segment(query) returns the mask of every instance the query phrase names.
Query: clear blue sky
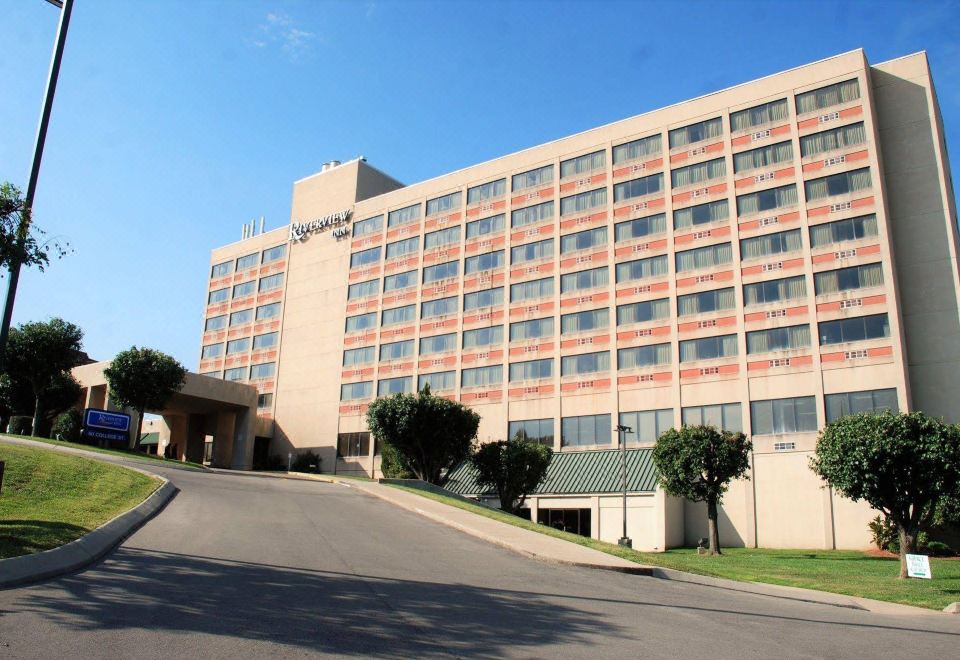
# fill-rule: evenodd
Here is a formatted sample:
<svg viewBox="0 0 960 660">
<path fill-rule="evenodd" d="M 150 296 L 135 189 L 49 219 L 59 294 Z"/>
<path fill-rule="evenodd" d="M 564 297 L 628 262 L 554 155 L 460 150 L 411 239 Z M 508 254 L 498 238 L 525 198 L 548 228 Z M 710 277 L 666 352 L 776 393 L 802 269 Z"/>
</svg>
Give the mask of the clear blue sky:
<svg viewBox="0 0 960 660">
<path fill-rule="evenodd" d="M 873 63 L 925 49 L 930 56 L 953 155 L 960 152 L 960 6 L 955 2 L 725 2 L 651 3 L 629 2 L 335 2 L 262 0 L 76 0 L 35 206 L 35 218 L 42 227 L 69 240 L 75 252 L 42 274 L 30 269 L 22 276 L 14 322 L 61 316 L 85 328 L 87 349 L 94 358 L 107 359 L 132 344 L 161 348 L 195 370 L 210 248 L 239 239 L 241 222 L 264 215 L 270 229 L 288 223 L 292 181 L 317 171 L 324 161 L 365 155 L 370 163 L 408 184 L 510 152 L 859 47 Z M 58 11 L 42 0 L 0 0 L 0 177 L 25 187 Z"/>
</svg>

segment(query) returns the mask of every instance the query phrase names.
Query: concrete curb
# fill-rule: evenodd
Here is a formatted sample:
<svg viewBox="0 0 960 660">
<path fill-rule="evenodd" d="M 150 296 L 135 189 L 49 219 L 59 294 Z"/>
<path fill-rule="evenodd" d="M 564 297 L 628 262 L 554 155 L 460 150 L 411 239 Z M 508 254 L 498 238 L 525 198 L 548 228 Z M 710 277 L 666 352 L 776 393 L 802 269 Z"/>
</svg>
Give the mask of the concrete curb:
<svg viewBox="0 0 960 660">
<path fill-rule="evenodd" d="M 177 461 L 155 461 L 148 458 L 142 458 L 133 453 L 128 456 L 121 454 L 107 454 L 81 448 L 37 441 L 27 438 L 18 437 L 0 433 L 0 442 L 16 445 L 34 447 L 74 455 L 85 457 L 110 463 L 121 463 L 125 461 L 141 464 L 150 467 L 159 467 L 192 472 L 211 472 L 212 470 L 205 466 L 182 465 Z"/>
</svg>

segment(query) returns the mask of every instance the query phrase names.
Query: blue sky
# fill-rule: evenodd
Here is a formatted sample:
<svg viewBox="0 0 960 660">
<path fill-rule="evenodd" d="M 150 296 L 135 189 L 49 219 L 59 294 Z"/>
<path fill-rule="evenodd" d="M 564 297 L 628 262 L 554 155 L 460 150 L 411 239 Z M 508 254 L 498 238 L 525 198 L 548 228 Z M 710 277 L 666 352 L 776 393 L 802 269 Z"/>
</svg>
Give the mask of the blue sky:
<svg viewBox="0 0 960 660">
<path fill-rule="evenodd" d="M 75 252 L 42 274 L 30 269 L 22 275 L 14 322 L 61 316 L 85 328 L 87 350 L 101 360 L 132 344 L 161 348 L 195 370 L 210 248 L 239 239 L 241 222 L 264 215 L 269 229 L 288 223 L 292 182 L 318 170 L 324 161 L 365 155 L 370 163 L 408 184 L 576 132 L 859 47 L 876 63 L 923 49 L 929 51 L 952 154 L 960 154 L 960 12 L 957 2 L 591 2 L 345 2 L 222 0 L 76 0 L 35 206 L 37 223 L 71 243 Z M 42 0 L 0 0 L 0 177 L 25 187 L 58 11 Z"/>
</svg>

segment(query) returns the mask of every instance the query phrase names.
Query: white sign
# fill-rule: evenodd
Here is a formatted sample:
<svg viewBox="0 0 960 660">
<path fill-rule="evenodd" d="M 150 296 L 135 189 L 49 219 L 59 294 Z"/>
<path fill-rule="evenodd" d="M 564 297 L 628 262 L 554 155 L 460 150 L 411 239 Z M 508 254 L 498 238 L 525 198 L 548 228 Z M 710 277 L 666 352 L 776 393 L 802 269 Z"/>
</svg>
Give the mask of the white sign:
<svg viewBox="0 0 960 660">
<path fill-rule="evenodd" d="M 290 226 L 289 240 L 292 242 L 297 242 L 302 240 L 314 232 L 319 232 L 331 227 L 335 227 L 333 234 L 335 238 L 339 238 L 347 234 L 347 228 L 340 226 L 348 222 L 353 211 L 347 209 L 307 222 L 292 222 Z"/>
<path fill-rule="evenodd" d="M 932 579 L 929 561 L 929 557 L 925 555 L 921 555 L 907 554 L 906 556 L 908 577 L 928 579 Z"/>
</svg>

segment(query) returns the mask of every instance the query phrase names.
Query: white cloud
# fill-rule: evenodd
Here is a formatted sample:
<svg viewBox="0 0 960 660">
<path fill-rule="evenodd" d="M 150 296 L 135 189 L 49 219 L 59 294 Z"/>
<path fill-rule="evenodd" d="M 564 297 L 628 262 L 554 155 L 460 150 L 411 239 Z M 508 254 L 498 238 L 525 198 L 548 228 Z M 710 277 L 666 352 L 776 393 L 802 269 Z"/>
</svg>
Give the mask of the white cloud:
<svg viewBox="0 0 960 660">
<path fill-rule="evenodd" d="M 271 46 L 278 46 L 292 60 L 297 60 L 311 49 L 313 41 L 317 39 L 317 35 L 296 25 L 290 16 L 282 12 L 270 12 L 265 17 L 264 22 L 258 26 L 257 35 L 249 41 L 250 45 L 256 48 L 265 48 Z"/>
</svg>

